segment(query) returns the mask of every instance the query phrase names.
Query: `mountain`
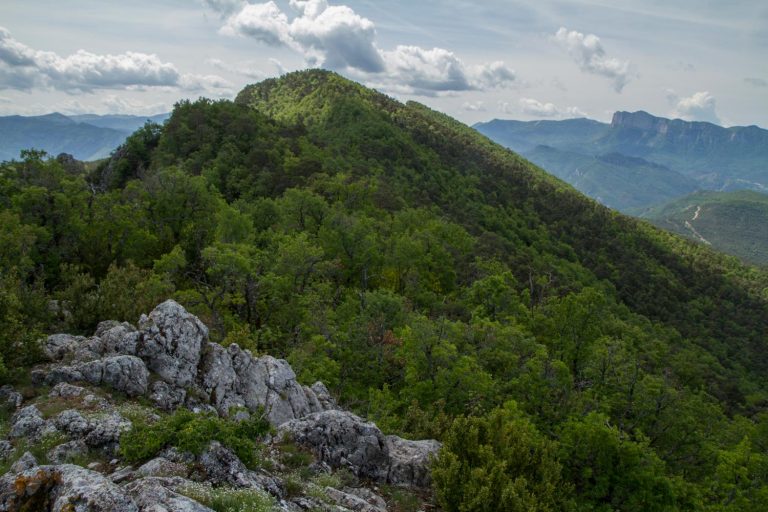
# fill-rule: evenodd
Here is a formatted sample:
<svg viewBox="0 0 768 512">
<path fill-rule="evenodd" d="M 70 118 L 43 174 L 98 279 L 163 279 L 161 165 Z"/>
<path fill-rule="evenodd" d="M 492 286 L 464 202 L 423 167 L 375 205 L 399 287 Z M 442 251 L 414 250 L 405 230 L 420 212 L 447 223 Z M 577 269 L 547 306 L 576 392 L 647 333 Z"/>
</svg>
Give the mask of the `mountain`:
<svg viewBox="0 0 768 512">
<path fill-rule="evenodd" d="M 641 215 L 660 227 L 694 239 L 726 253 L 735 255 L 748 262 L 764 266 L 768 265 L 768 195 L 752 191 L 721 192 L 701 191 L 645 211 Z"/>
<path fill-rule="evenodd" d="M 18 158 L 21 150 L 28 149 L 41 149 L 52 155 L 67 153 L 80 160 L 86 161 L 104 158 L 123 142 L 128 135 L 143 125 L 146 121 L 161 122 L 167 117 L 166 113 L 151 117 L 129 116 L 108 116 L 86 115 L 70 116 L 54 113 L 49 115 L 28 117 L 18 116 L 0 117 L 0 161 Z"/>
<path fill-rule="evenodd" d="M 496 120 L 475 125 L 476 129 L 501 144 L 520 153 L 553 172 L 586 193 L 621 211 L 632 212 L 639 207 L 649 207 L 689 193 L 696 189 L 727 190 L 749 189 L 768 190 L 768 131 L 754 126 L 725 128 L 709 123 L 665 119 L 642 112 L 616 112 L 610 124 L 582 119 L 525 122 Z M 579 166 L 590 157 L 599 158 L 606 155 L 623 155 L 631 158 L 626 162 L 635 162 L 639 158 L 657 166 L 665 167 L 669 172 L 648 171 L 638 182 L 637 165 L 617 165 L 612 168 L 610 194 L 603 190 L 594 190 L 579 180 Z M 565 153 L 536 150 L 538 145 L 544 145 Z"/>
<path fill-rule="evenodd" d="M 579 191 L 609 207 L 632 213 L 650 204 L 657 204 L 689 193 L 698 189 L 694 180 L 661 165 L 650 162 L 641 158 L 631 157 L 618 153 L 590 156 L 575 152 L 559 150 L 549 146 L 540 145 L 525 153 L 526 157 L 548 171 L 572 185 Z"/>
<path fill-rule="evenodd" d="M 0 275 L 0 377 L 41 407 L 19 426 L 10 413 L 1 431 L 19 434 L 24 425 L 43 427 L 58 410 L 45 387 L 29 385 L 30 368 L 60 354 L 65 368 L 35 367 L 31 374 L 42 381 L 63 378 L 126 386 L 135 368 L 146 377 L 147 389 L 121 409 L 135 424 L 118 424 L 106 473 L 165 457 L 181 461 L 228 460 L 226 475 L 251 476 L 229 456 L 213 457 L 207 449 L 212 438 L 256 464 L 277 450 L 286 454 L 279 466 L 262 465 L 256 481 L 288 501 L 299 495 L 328 500 L 327 482 L 392 481 L 395 474 L 409 474 L 432 485 L 393 490 L 389 509 L 506 510 L 763 510 L 768 504 L 768 350 L 768 276 L 765 272 L 606 207 L 460 122 L 415 102 L 403 103 L 330 72 L 313 69 L 248 86 L 232 101 L 179 102 L 165 125 L 140 128 L 107 160 L 82 173 L 69 172 L 55 159 L 29 158 L 0 166 Z M 429 474 L 391 459 L 403 444 L 383 433 L 406 439 L 435 439 L 443 444 Z M 287 400 L 294 418 L 276 428 L 294 434 L 254 453 L 253 440 L 264 432 L 236 421 L 265 419 Z M 351 421 L 349 414 L 305 414 L 314 397 L 292 381 L 308 386 L 321 380 L 339 406 L 370 421 Z M 181 311 L 141 316 L 171 298 L 201 321 L 166 322 Z M 403 451 L 422 455 L 435 444 L 416 440 Z M 15 490 L 26 482 L 17 470 L 4 480 Z M 285 468 L 288 475 L 276 482 L 263 473 Z M 147 401 L 179 412 L 145 411 Z M 64 332 L 84 337 L 57 336 L 40 343 L 41 334 Z M 7 441 L 17 455 L 24 442 L 11 436 Z M 98 453 L 76 459 L 89 464 Z"/>
<path fill-rule="evenodd" d="M 77 122 L 104 128 L 109 128 L 130 134 L 143 126 L 147 121 L 159 124 L 161 124 L 170 117 L 170 113 L 162 113 L 157 115 L 147 116 L 121 115 L 99 115 L 93 114 L 71 115 L 67 117 Z"/>
</svg>

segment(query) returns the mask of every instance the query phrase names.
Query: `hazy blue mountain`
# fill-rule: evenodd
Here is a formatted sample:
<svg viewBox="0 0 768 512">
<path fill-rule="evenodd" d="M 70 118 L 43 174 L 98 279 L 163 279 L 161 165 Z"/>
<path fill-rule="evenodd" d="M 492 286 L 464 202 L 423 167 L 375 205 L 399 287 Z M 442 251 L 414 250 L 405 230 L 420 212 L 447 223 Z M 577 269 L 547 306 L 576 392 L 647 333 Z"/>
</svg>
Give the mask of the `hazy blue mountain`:
<svg viewBox="0 0 768 512">
<path fill-rule="evenodd" d="M 768 191 L 768 131 L 755 126 L 725 128 L 709 123 L 665 119 L 641 112 L 616 112 L 610 124 L 584 119 L 574 119 L 559 121 L 512 121 L 496 120 L 475 125 L 476 129 L 493 140 L 519 153 L 593 197 L 612 207 L 629 212 L 687 194 L 698 188 L 721 191 L 747 189 Z"/>
<path fill-rule="evenodd" d="M 582 192 L 608 206 L 626 212 L 633 213 L 651 204 L 657 204 L 695 191 L 698 187 L 694 180 L 664 166 L 640 158 L 614 153 L 593 156 L 571 151 L 558 150 L 550 146 L 541 145 L 523 153 L 528 159 L 569 183 Z"/>
<path fill-rule="evenodd" d="M 169 114 L 148 117 L 138 116 L 107 116 L 89 115 L 67 116 L 57 113 L 27 117 L 23 116 L 14 116 L 0 117 L 0 161 L 18 158 L 22 149 L 41 149 L 53 155 L 68 153 L 80 160 L 86 161 L 99 159 L 109 156 L 112 151 L 124 141 L 127 136 L 148 121 L 163 122 Z"/>
<path fill-rule="evenodd" d="M 148 116 L 120 115 L 99 115 L 93 114 L 71 115 L 67 117 L 78 122 L 85 123 L 99 127 L 109 128 L 130 133 L 141 127 L 148 121 L 154 122 L 160 124 L 170 117 L 170 113 L 156 114 L 158 115 Z"/>
<path fill-rule="evenodd" d="M 745 261 L 761 265 L 768 265 L 768 194 L 745 190 L 734 192 L 701 191 L 645 211 L 642 216 L 658 226 L 689 237 L 722 251 L 739 257 Z"/>
</svg>

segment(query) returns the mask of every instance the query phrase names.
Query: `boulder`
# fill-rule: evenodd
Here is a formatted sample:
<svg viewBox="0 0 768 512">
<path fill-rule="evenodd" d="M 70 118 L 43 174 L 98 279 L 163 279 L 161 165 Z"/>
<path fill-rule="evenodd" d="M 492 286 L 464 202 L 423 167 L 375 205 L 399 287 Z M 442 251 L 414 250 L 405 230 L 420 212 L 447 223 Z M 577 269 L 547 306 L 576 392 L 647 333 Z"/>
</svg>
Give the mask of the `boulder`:
<svg viewBox="0 0 768 512">
<path fill-rule="evenodd" d="M 331 487 L 325 487 L 324 492 L 330 499 L 338 505 L 354 512 L 387 512 L 386 503 L 384 503 L 384 507 L 380 507 L 373 504 L 361 497 L 354 494 L 345 492 Z"/>
<path fill-rule="evenodd" d="M 138 506 L 123 490 L 99 473 L 73 465 L 66 464 L 52 467 L 49 471 L 60 481 L 54 488 L 51 496 L 52 510 L 57 511 L 69 510 L 95 512 L 139 512 Z"/>
<path fill-rule="evenodd" d="M 189 313 L 180 305 L 174 301 L 168 300 L 155 308 L 148 316 L 142 315 L 139 324 L 141 334 L 138 341 L 136 354 L 145 361 L 149 369 L 158 374 L 163 381 L 178 387 L 185 388 L 195 384 L 203 347 L 208 338 L 208 329 L 197 317 Z"/>
<path fill-rule="evenodd" d="M 278 429 L 278 436 L 283 439 L 291 439 L 299 445 L 310 449 L 317 458 L 335 468 L 346 467 L 358 477 L 386 482 L 389 471 L 389 462 L 388 445 L 385 437 L 375 424 L 366 421 L 347 411 L 331 410 L 312 414 L 283 424 Z"/>
<path fill-rule="evenodd" d="M 68 358 L 72 358 L 77 350 L 78 346 L 86 340 L 83 336 L 75 336 L 67 334 L 55 334 L 48 337 L 43 347 L 44 354 L 50 361 L 61 361 Z"/>
<path fill-rule="evenodd" d="M 129 396 L 138 396 L 146 394 L 148 386 L 149 373 L 143 361 L 135 356 L 123 355 L 119 355 L 101 359 L 97 359 L 68 366 L 53 367 L 45 377 L 45 383 L 49 385 L 57 385 L 63 382 L 69 383 L 74 382 L 87 382 L 94 385 L 106 385 Z"/>
<path fill-rule="evenodd" d="M 422 440 L 416 441 L 406 440 L 396 436 L 387 436 L 386 439 L 390 461 L 389 473 L 387 477 L 387 482 L 394 485 L 401 485 L 427 488 L 430 484 L 430 467 L 432 460 L 437 454 L 441 447 L 440 442 L 433 440 Z"/>
<path fill-rule="evenodd" d="M 18 438 L 25 437 L 31 440 L 39 438 L 45 426 L 45 420 L 42 414 L 35 405 L 30 405 L 21 409 L 15 413 L 11 420 L 11 426 L 9 434 L 9 438 Z"/>
<path fill-rule="evenodd" d="M 61 444 L 50 450 L 47 454 L 48 461 L 55 464 L 62 464 L 71 462 L 76 458 L 85 456 L 88 452 L 88 448 L 84 441 L 78 439 Z"/>
<path fill-rule="evenodd" d="M 4 406 L 13 409 L 18 409 L 24 401 L 22 394 L 15 390 L 11 385 L 5 385 L 0 388 L 0 407 Z"/>
<path fill-rule="evenodd" d="M 38 466 L 38 462 L 32 453 L 27 451 L 17 460 L 11 465 L 10 470 L 11 473 L 21 473 L 32 469 Z"/>
<path fill-rule="evenodd" d="M 213 512 L 211 509 L 199 503 L 168 488 L 164 484 L 164 479 L 150 477 L 140 479 L 125 485 L 124 491 L 133 498 L 141 512 Z M 189 485 L 193 485 L 191 481 Z"/>
<path fill-rule="evenodd" d="M 162 457 L 158 457 L 147 462 L 138 468 L 135 472 L 136 475 L 142 477 L 171 477 L 175 476 L 182 477 L 186 477 L 189 472 L 187 465 L 180 463 L 171 461 Z"/>
</svg>

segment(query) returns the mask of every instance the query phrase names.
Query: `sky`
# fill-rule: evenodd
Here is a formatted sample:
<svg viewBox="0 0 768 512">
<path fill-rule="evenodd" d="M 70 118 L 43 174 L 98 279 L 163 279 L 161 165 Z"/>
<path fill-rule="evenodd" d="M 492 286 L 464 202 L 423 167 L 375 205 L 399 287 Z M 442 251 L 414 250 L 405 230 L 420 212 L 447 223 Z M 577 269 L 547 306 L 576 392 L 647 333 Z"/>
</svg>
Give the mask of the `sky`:
<svg viewBox="0 0 768 512">
<path fill-rule="evenodd" d="M 754 124 L 768 128 L 768 3 L 764 0 L 385 0 L 275 0 L 266 2 L 255 0 L 2 0 L 0 7 L 0 115 L 35 115 L 49 112 L 147 115 L 169 111 L 177 100 L 202 97 L 231 99 L 247 84 L 312 66 L 331 69 L 401 100 L 416 100 L 470 124 L 495 118 L 528 120 L 586 117 L 608 122 L 615 110 L 644 110 L 660 116 L 712 122 L 726 126 Z"/>
</svg>

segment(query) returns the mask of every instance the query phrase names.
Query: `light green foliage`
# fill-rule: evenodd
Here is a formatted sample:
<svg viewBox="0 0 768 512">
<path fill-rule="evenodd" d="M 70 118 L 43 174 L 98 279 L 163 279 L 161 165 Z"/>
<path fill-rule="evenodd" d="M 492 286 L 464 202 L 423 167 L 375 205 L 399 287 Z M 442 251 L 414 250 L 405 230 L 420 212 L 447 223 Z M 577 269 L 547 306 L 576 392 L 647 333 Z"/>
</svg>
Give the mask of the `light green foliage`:
<svg viewBox="0 0 768 512">
<path fill-rule="evenodd" d="M 172 446 L 184 452 L 189 452 L 200 455 L 212 441 L 217 441 L 234 451 L 241 460 L 249 467 L 255 467 L 257 463 L 256 443 L 260 437 L 269 432 L 269 424 L 255 413 L 249 420 L 241 421 L 228 420 L 207 414 L 196 414 L 183 408 L 155 422 L 149 422 L 143 417 L 134 418 L 133 428 L 122 434 L 120 441 L 121 454 L 128 462 L 140 462 L 153 457 L 163 449 Z"/>
</svg>

